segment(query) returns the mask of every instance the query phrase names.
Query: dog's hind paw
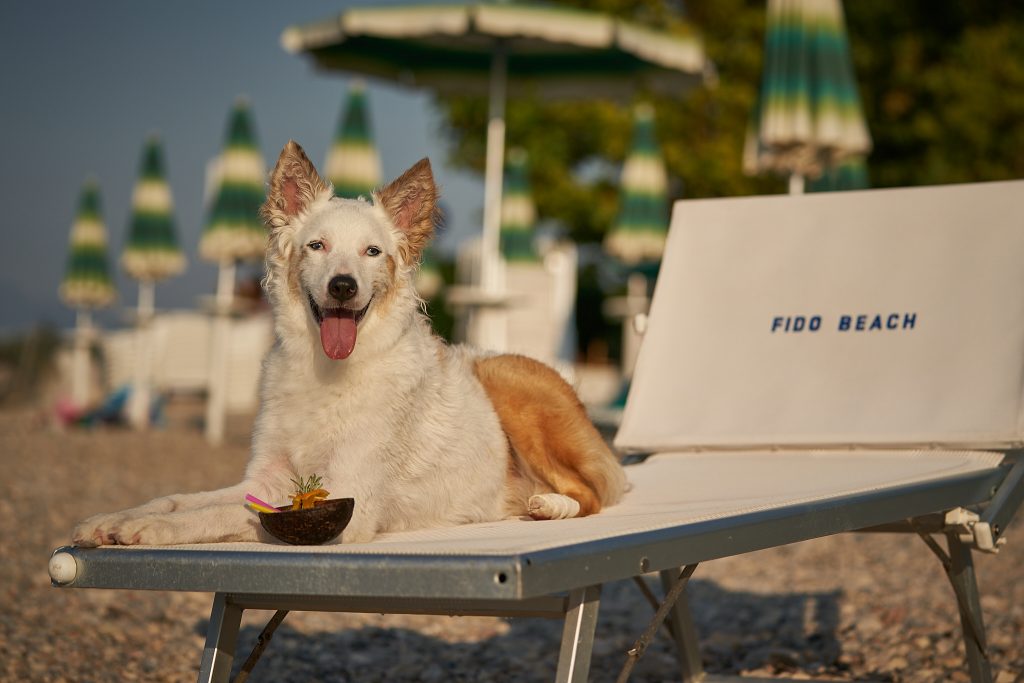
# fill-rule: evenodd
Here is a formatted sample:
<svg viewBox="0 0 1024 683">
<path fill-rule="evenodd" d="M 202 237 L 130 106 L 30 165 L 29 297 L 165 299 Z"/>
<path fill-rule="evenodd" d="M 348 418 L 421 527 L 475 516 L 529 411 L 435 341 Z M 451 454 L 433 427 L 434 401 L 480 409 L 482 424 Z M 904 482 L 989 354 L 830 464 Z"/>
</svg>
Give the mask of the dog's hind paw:
<svg viewBox="0 0 1024 683">
<path fill-rule="evenodd" d="M 580 511 L 580 506 L 577 501 L 565 495 L 553 493 L 531 495 L 527 505 L 528 514 L 535 520 L 550 520 L 576 517 Z"/>
</svg>

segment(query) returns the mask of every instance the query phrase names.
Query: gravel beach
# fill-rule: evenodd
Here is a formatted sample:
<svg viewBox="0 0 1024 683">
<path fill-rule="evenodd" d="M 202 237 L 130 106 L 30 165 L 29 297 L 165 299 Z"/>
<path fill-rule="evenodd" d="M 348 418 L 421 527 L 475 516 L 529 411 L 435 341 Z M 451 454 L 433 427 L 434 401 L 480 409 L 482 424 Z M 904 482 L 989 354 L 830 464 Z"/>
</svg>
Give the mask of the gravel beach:
<svg viewBox="0 0 1024 683">
<path fill-rule="evenodd" d="M 0 678 L 4 681 L 194 681 L 200 660 L 211 597 L 205 594 L 54 589 L 45 570 L 50 550 L 67 542 L 73 523 L 87 515 L 134 505 L 161 494 L 218 487 L 238 480 L 247 457 L 248 421 L 232 422 L 226 446 L 207 448 L 188 414 L 174 415 L 166 429 L 144 435 L 116 429 L 56 432 L 30 412 L 0 412 L 0 535 L 5 566 L 0 578 Z M 697 570 L 689 590 L 707 671 L 785 678 L 819 677 L 846 681 L 967 681 L 955 600 L 938 562 L 919 539 L 898 535 L 847 534 L 703 564 Z M 561 623 L 546 620 L 293 613 L 287 616 L 250 681 L 552 681 Z M 999 683 L 1024 682 L 1024 532 L 1020 519 L 999 556 L 975 555 L 995 680 Z M 650 619 L 651 608 L 631 581 L 605 587 L 590 680 L 615 681 L 626 651 Z M 659 636 L 632 674 L 631 681 L 678 681 L 677 662 L 666 638 Z M 245 613 L 238 658 L 243 661 L 271 612 Z M 647 579 L 657 590 L 656 575 Z"/>
</svg>

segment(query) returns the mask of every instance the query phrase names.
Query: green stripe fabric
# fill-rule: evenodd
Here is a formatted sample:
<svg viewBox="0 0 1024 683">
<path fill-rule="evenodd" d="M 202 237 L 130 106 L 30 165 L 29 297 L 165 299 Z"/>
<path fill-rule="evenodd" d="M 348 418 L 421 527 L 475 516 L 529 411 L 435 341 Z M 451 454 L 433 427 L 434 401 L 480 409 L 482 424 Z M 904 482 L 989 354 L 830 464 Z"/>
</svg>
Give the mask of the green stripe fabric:
<svg viewBox="0 0 1024 683">
<path fill-rule="evenodd" d="M 501 219 L 499 241 L 501 254 L 508 262 L 536 262 L 541 259 L 534 246 L 534 229 L 536 221 L 536 210 L 529 187 L 527 155 L 524 149 L 512 148 L 507 155 L 502 196 Z"/>
<path fill-rule="evenodd" d="M 840 0 L 769 0 L 768 8 L 763 75 L 747 138 L 743 168 L 750 174 L 769 170 L 787 174 L 796 173 L 815 178 L 850 155 L 867 155 L 871 145 L 857 89 Z"/>
<path fill-rule="evenodd" d="M 378 151 L 373 142 L 365 86 L 361 81 L 355 81 L 350 88 L 346 104 L 340 117 L 333 142 L 325 163 L 325 172 L 337 196 L 347 198 L 368 197 L 382 182 L 381 165 Z"/>
<path fill-rule="evenodd" d="M 71 228 L 66 272 L 59 289 L 60 296 L 65 303 L 74 308 L 94 309 L 108 306 L 115 299 L 115 291 L 111 276 L 107 252 L 107 236 L 101 213 L 101 199 L 98 184 L 90 179 L 83 187 L 75 220 Z"/>
<path fill-rule="evenodd" d="M 238 99 L 230 112 L 225 137 L 225 144 L 217 163 L 217 182 L 199 246 L 200 254 L 206 260 L 221 263 L 241 261 L 258 261 L 263 258 L 266 244 L 266 234 L 258 213 L 265 198 L 264 187 L 266 168 L 257 140 L 249 104 L 245 99 Z"/>
<path fill-rule="evenodd" d="M 166 179 L 161 143 L 156 136 L 151 136 L 144 144 L 139 170 L 139 176 L 132 195 L 132 208 L 128 226 L 128 233 L 121 259 L 122 265 L 130 276 L 138 280 L 157 281 L 179 273 L 185 268 L 185 257 L 179 245 L 175 230 L 171 189 Z"/>
<path fill-rule="evenodd" d="M 593 97 L 595 90 L 603 94 L 627 94 L 639 83 L 660 92 L 677 93 L 701 81 L 710 67 L 694 30 L 659 32 L 591 10 L 553 7 L 538 3 L 518 2 L 475 2 L 460 6 L 444 5 L 423 5 L 353 8 L 330 20 L 286 29 L 280 40 L 292 52 L 308 52 L 323 68 L 360 73 L 418 86 L 430 86 L 442 92 L 487 92 L 492 54 L 498 40 L 508 48 L 509 92 L 518 92 L 521 88 L 560 97 Z M 581 88 L 580 81 L 591 81 Z"/>
<path fill-rule="evenodd" d="M 605 250 L 623 262 L 632 265 L 659 261 L 663 252 L 668 226 L 667 174 L 656 139 L 653 108 L 645 103 L 635 108 L 633 137 L 630 151 L 624 163 L 620 186 L 620 206 L 618 215 L 605 240 Z"/>
</svg>

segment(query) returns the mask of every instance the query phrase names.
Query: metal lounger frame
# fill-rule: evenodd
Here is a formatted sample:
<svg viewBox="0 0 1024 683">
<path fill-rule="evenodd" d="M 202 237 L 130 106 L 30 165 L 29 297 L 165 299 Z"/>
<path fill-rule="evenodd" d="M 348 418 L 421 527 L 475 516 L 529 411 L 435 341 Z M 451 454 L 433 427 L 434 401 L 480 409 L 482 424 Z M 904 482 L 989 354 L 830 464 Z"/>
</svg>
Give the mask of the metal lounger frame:
<svg viewBox="0 0 1024 683">
<path fill-rule="evenodd" d="M 244 609 L 469 615 L 532 616 L 565 619 L 556 677 L 560 683 L 587 681 L 602 584 L 659 570 L 669 598 L 660 606 L 677 645 L 683 681 L 755 680 L 707 676 L 702 671 L 697 641 L 684 590 L 669 591 L 681 581 L 701 562 L 852 530 L 920 532 L 940 555 L 955 592 L 965 636 L 967 660 L 973 683 L 991 682 L 991 670 L 985 650 L 985 634 L 969 542 L 956 530 L 944 527 L 933 513 L 959 507 L 975 507 L 998 537 L 1024 498 L 1024 457 L 1012 456 L 999 468 L 899 488 L 865 493 L 636 534 L 613 540 L 573 544 L 539 552 L 493 556 L 423 556 L 237 552 L 160 549 L 131 550 L 62 548 L 78 565 L 75 587 L 200 591 L 216 593 L 199 678 L 200 683 L 227 681 L 234 657 L 241 615 Z M 942 532 L 948 537 L 948 556 L 931 539 L 931 534 Z M 636 660 L 647 646 L 642 637 L 630 657 Z M 661 620 L 657 614 L 650 634 Z"/>
</svg>

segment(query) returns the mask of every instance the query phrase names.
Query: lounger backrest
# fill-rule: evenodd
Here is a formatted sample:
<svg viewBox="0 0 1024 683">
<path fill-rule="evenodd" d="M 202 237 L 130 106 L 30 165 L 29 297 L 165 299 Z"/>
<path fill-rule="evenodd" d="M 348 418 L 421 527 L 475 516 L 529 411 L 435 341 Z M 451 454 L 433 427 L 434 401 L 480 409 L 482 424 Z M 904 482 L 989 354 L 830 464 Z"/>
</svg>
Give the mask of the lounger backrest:
<svg viewBox="0 0 1024 683">
<path fill-rule="evenodd" d="M 678 202 L 674 207 L 670 234 L 617 444 L 627 450 L 833 446 L 1001 447 L 1024 444 L 1024 181 L 908 189 Z"/>
</svg>

